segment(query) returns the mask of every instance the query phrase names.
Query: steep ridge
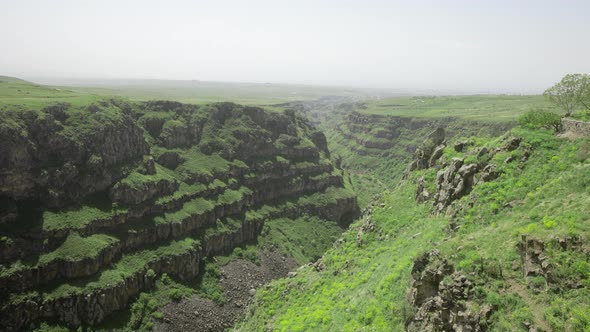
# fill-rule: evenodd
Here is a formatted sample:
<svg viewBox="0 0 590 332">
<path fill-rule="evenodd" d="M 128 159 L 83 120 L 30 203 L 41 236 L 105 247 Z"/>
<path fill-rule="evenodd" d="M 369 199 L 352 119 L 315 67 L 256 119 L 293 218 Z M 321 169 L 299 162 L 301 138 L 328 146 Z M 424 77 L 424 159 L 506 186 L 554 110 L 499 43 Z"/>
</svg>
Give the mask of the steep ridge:
<svg viewBox="0 0 590 332">
<path fill-rule="evenodd" d="M 589 138 L 564 139 L 547 130 L 530 130 L 517 127 L 496 138 L 437 138 L 435 128 L 429 128 L 433 135 L 423 135 L 413 160 L 408 162 L 403 180 L 371 201 L 363 214 L 316 263 L 301 267 L 292 278 L 278 280 L 259 291 L 245 318 L 235 329 L 239 331 L 289 330 L 322 331 L 451 331 L 582 331 L 589 328 L 590 253 L 588 239 L 590 233 L 589 150 Z"/>
<path fill-rule="evenodd" d="M 30 329 L 47 320 L 73 328 L 100 323 L 112 313 L 125 308 L 143 291 L 152 288 L 163 274 L 181 280 L 190 280 L 201 274 L 202 260 L 213 255 L 226 254 L 236 247 L 256 239 L 266 224 L 279 217 L 296 219 L 308 215 L 339 222 L 343 228 L 357 215 L 356 195 L 346 187 L 340 171 L 332 166 L 324 135 L 294 112 L 274 113 L 257 108 L 225 103 L 198 106 L 165 101 L 157 101 L 137 104 L 115 99 L 106 99 L 87 105 L 53 104 L 37 110 L 24 110 L 17 107 L 1 110 L 5 120 L 0 127 L 0 201 L 3 207 L 0 222 L 0 301 L 0 329 L 11 331 Z"/>
</svg>

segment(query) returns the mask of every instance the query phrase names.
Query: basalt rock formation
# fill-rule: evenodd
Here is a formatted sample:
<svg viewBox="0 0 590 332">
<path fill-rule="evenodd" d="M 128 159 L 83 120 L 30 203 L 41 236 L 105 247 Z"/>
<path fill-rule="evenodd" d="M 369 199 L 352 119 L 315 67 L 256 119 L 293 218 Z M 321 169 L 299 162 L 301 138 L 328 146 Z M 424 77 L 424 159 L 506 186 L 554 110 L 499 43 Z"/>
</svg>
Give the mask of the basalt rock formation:
<svg viewBox="0 0 590 332">
<path fill-rule="evenodd" d="M 256 239 L 264 224 L 275 218 L 297 218 L 303 215 L 314 215 L 346 226 L 359 213 L 355 194 L 344 187 L 342 176 L 329 162 L 326 138 L 305 119 L 292 113 L 271 113 L 258 108 L 226 103 L 198 106 L 165 101 L 131 104 L 117 100 L 105 100 L 88 106 L 54 105 L 41 110 L 19 110 L 6 111 L 8 125 L 0 127 L 0 232 L 0 330 L 17 331 L 30 328 L 40 321 L 49 320 L 75 328 L 99 323 L 114 311 L 126 308 L 140 292 L 151 288 L 160 274 L 166 273 L 183 281 L 199 276 L 200 259 L 229 252 L 237 246 Z"/>
<path fill-rule="evenodd" d="M 573 274 L 566 276 L 555 276 L 553 272 L 555 263 L 564 264 L 551 259 L 551 254 L 547 252 L 548 249 L 554 252 L 561 252 L 565 251 L 576 252 L 587 260 L 590 260 L 590 250 L 582 239 L 574 237 L 557 237 L 546 241 L 526 235 L 522 235 L 521 240 L 517 246 L 521 262 L 522 275 L 528 280 L 528 285 L 533 291 L 540 292 L 547 286 L 554 291 L 559 291 L 563 289 L 576 289 L 585 287 L 582 282 L 580 276 Z M 536 277 L 541 279 L 542 283 L 532 281 Z"/>
<path fill-rule="evenodd" d="M 475 148 L 471 142 L 461 141 L 453 145 L 453 149 L 457 152 L 464 152 L 466 156 L 445 159 L 443 155 L 446 145 L 442 144 L 433 149 L 433 140 L 429 137 L 417 151 L 414 155 L 414 159 L 407 169 L 405 177 L 412 171 L 428 168 L 434 168 L 438 169 L 434 183 L 434 193 L 428 192 L 427 183 L 423 177 L 418 180 L 416 195 L 417 202 L 422 203 L 432 199 L 433 208 L 435 213 L 447 213 L 454 214 L 449 209 L 454 202 L 469 194 L 475 185 L 479 183 L 493 181 L 502 174 L 491 160 L 496 153 L 513 151 L 520 147 L 521 139 L 513 137 L 506 137 L 503 145 L 493 151 L 489 151 L 487 147 Z M 521 161 L 521 167 L 531 153 L 529 146 L 523 148 L 524 152 Z M 505 159 L 505 163 L 512 162 L 512 159 Z M 465 163 L 468 158 L 471 162 Z M 472 151 L 467 151 L 469 147 Z M 431 151 L 426 153 L 423 151 Z"/>
<path fill-rule="evenodd" d="M 472 311 L 473 291 L 474 284 L 467 276 L 454 272 L 454 268 L 444 257 L 440 257 L 440 251 L 434 250 L 415 259 L 411 274 L 411 284 L 408 294 L 409 303 L 416 308 L 415 314 L 406 321 L 406 331 L 486 331 L 487 322 L 493 311 L 493 307 L 488 304 L 481 305 L 478 311 Z"/>
</svg>

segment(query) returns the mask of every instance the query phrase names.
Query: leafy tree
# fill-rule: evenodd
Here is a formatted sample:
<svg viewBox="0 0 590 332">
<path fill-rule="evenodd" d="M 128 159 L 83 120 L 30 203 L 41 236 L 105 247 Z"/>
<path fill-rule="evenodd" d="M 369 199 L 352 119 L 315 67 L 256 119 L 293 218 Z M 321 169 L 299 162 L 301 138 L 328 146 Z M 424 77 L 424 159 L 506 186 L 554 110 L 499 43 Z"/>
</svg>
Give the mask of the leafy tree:
<svg viewBox="0 0 590 332">
<path fill-rule="evenodd" d="M 552 129 L 557 132 L 560 128 L 561 124 L 561 120 L 559 115 L 555 113 L 547 111 L 541 110 L 532 110 L 519 117 L 519 124 L 525 127 L 532 129 L 538 129 L 543 128 Z"/>
<path fill-rule="evenodd" d="M 580 105 L 590 109 L 590 76 L 586 74 L 568 74 L 562 78 L 562 80 L 544 92 L 544 95 L 551 101 L 561 108 L 566 112 L 565 116 L 570 116 L 575 110 Z"/>
</svg>

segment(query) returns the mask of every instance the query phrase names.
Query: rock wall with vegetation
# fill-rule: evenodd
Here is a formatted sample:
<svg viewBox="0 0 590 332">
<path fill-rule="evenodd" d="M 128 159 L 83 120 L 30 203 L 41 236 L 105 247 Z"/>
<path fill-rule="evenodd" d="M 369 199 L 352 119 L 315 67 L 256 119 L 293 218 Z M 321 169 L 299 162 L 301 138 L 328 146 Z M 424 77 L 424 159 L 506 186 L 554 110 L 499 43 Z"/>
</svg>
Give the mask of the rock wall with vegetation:
<svg viewBox="0 0 590 332">
<path fill-rule="evenodd" d="M 323 121 L 322 127 L 327 136 L 333 158 L 345 169 L 351 173 L 353 183 L 358 193 L 361 206 L 366 206 L 372 198 L 369 193 L 380 192 L 395 185 L 401 178 L 408 165 L 417 153 L 425 153 L 429 155 L 447 138 L 477 136 L 487 137 L 500 135 L 514 124 L 508 123 L 482 123 L 449 117 L 441 118 L 415 118 L 404 116 L 378 115 L 360 113 L 354 104 L 347 103 L 338 105 L 339 114 Z M 422 144 L 426 137 L 434 132 L 438 127 L 443 130 L 441 140 L 432 146 L 425 147 Z M 430 161 L 425 159 L 420 167 L 426 167 Z M 421 152 L 420 147 L 427 150 Z"/>
<path fill-rule="evenodd" d="M 143 291 L 151 289 L 163 273 L 181 281 L 194 278 L 201 273 L 201 261 L 206 257 L 227 253 L 239 245 L 256 240 L 265 224 L 277 218 L 297 218 L 308 215 L 339 222 L 344 227 L 356 216 L 358 209 L 355 193 L 347 188 L 341 172 L 330 163 L 325 136 L 305 119 L 291 112 L 280 113 L 228 103 L 197 106 L 166 101 L 135 103 L 107 99 L 87 105 L 54 104 L 38 110 L 7 108 L 2 110 L 3 121 L 0 125 L 0 296 L 0 330 L 15 331 L 32 328 L 42 321 L 56 322 L 73 328 L 97 324 L 114 312 L 125 308 Z"/>
</svg>

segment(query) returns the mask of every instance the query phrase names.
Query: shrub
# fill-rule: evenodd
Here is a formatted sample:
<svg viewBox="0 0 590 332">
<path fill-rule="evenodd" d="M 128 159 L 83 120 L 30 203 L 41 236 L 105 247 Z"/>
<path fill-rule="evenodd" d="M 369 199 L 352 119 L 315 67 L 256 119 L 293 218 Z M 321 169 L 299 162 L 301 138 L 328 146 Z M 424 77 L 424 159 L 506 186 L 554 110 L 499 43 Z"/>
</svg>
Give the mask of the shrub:
<svg viewBox="0 0 590 332">
<path fill-rule="evenodd" d="M 519 124 L 524 127 L 531 129 L 539 129 L 543 128 L 548 129 L 552 129 L 557 132 L 561 126 L 561 119 L 559 115 L 552 112 L 540 110 L 532 110 L 519 117 Z"/>
<path fill-rule="evenodd" d="M 182 291 L 178 289 L 174 288 L 169 291 L 169 297 L 174 301 L 179 301 L 183 296 Z"/>
</svg>

